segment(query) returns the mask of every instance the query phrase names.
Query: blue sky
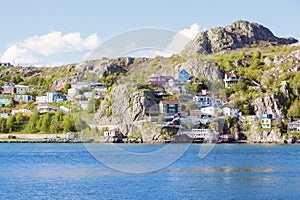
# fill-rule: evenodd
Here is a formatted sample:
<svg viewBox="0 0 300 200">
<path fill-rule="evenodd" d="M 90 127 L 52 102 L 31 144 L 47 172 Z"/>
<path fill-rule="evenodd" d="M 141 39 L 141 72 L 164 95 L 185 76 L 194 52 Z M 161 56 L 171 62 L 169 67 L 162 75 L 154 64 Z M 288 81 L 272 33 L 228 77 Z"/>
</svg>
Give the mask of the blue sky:
<svg viewBox="0 0 300 200">
<path fill-rule="evenodd" d="M 37 64 L 37 62 L 44 65 L 48 64 L 52 65 L 71 62 L 77 62 L 84 59 L 84 55 L 98 44 L 122 32 L 143 27 L 157 27 L 170 29 L 176 31 L 187 29 L 193 24 L 197 24 L 201 30 L 218 26 L 226 26 L 237 20 L 242 19 L 261 24 L 267 27 L 277 36 L 283 37 L 292 36 L 300 40 L 300 28 L 298 20 L 300 19 L 300 1 L 294 0 L 277 1 L 265 0 L 240 1 L 236 0 L 229 1 L 195 1 L 188 0 L 182 1 L 160 1 L 156 0 L 148 1 L 139 1 L 135 0 L 127 1 L 121 1 L 111 0 L 107 1 L 91 0 L 84 1 L 58 0 L 45 0 L 41 1 L 31 0 L 22 1 L 17 0 L 1 1 L 1 15 L 0 22 L 1 26 L 0 39 L 0 59 L 2 59 L 5 52 L 9 49 L 11 58 L 18 60 L 21 56 L 27 56 L 29 62 L 25 64 Z M 51 41 L 51 38 L 58 43 L 68 41 L 76 41 L 76 51 L 67 46 L 63 51 L 64 45 L 53 42 L 43 42 L 43 40 Z M 43 51 L 36 46 L 47 50 L 46 44 L 52 46 L 49 51 Z M 16 64 L 21 64 L 22 59 Z M 35 61 L 35 63 L 30 63 L 30 61 Z M 52 32 L 56 33 L 49 36 Z M 29 56 L 33 56 L 31 60 Z"/>
</svg>

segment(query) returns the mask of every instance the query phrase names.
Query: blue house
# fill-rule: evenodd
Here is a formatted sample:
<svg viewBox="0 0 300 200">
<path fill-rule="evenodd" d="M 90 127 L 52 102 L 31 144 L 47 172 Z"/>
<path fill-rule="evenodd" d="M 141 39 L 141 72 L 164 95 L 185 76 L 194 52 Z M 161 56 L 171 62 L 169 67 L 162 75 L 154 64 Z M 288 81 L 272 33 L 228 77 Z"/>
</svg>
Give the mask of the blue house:
<svg viewBox="0 0 300 200">
<path fill-rule="evenodd" d="M 179 71 L 177 75 L 178 80 L 179 84 L 184 85 L 186 84 L 190 77 L 190 75 L 187 71 L 183 69 L 184 70 Z"/>
<path fill-rule="evenodd" d="M 18 102 L 27 102 L 32 101 L 32 96 L 30 95 L 15 95 L 14 100 Z"/>
<path fill-rule="evenodd" d="M 12 102 L 12 98 L 7 98 L 5 97 L 3 98 L 4 97 L 0 98 L 0 108 L 4 107 L 5 106 L 9 103 Z"/>
</svg>

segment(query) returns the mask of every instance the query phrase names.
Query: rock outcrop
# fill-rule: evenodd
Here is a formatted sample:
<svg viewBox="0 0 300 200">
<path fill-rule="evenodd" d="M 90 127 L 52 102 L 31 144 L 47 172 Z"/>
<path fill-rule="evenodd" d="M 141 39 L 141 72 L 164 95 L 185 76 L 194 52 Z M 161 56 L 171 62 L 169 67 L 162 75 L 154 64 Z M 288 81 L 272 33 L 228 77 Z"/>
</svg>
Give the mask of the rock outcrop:
<svg viewBox="0 0 300 200">
<path fill-rule="evenodd" d="M 134 135 L 134 138 L 138 137 L 137 135 L 143 137 L 143 133 L 147 132 L 147 128 L 143 127 L 144 123 L 147 122 L 147 114 L 152 106 L 157 105 L 154 99 L 154 95 L 151 91 L 143 90 L 132 91 L 130 92 L 125 84 L 121 84 L 114 87 L 109 94 L 107 94 L 105 99 L 102 104 L 95 116 L 95 119 L 100 125 L 113 127 L 121 132 L 125 136 Z M 149 131 L 150 135 L 152 134 L 152 131 Z"/>
<path fill-rule="evenodd" d="M 268 43 L 271 44 L 290 44 L 298 42 L 295 38 L 279 38 L 273 35 L 271 31 L 265 27 L 256 23 L 251 23 L 246 21 L 240 20 L 228 26 L 224 27 L 218 27 L 201 32 L 197 35 L 195 39 L 188 43 L 182 53 L 188 54 L 188 55 L 197 53 L 200 54 L 207 54 L 219 52 L 223 50 L 234 50 L 240 48 L 246 47 L 247 45 Z"/>
<path fill-rule="evenodd" d="M 285 117 L 285 113 L 283 111 L 282 104 L 279 99 L 280 98 L 277 98 L 275 94 L 270 95 L 266 94 L 264 97 L 260 97 L 256 98 L 253 102 L 254 111 L 256 115 L 269 113 L 267 114 L 272 114 L 274 118 L 283 118 Z"/>
<path fill-rule="evenodd" d="M 224 75 L 223 74 L 220 69 L 218 65 L 212 61 L 204 60 L 199 59 L 201 58 L 190 58 L 185 62 L 178 64 L 175 68 L 176 71 L 181 71 L 179 70 L 183 69 L 187 70 L 190 74 L 191 75 L 197 77 L 205 77 L 208 81 L 213 82 L 213 81 L 218 79 L 222 79 Z"/>
<path fill-rule="evenodd" d="M 252 130 L 250 134 L 248 135 L 247 140 L 251 143 L 283 143 L 283 139 L 281 131 L 279 129 L 277 130 L 262 130 L 260 131 L 256 130 Z"/>
</svg>

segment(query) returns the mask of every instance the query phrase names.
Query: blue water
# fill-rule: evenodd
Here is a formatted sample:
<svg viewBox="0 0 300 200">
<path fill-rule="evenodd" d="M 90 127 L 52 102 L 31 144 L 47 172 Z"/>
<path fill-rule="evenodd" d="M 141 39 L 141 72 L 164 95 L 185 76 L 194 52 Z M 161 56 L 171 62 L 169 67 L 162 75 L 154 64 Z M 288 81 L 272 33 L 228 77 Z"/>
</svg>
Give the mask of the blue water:
<svg viewBox="0 0 300 200">
<path fill-rule="evenodd" d="M 91 155 L 82 144 L 0 144 L 0 199 L 300 199 L 300 145 L 216 145 L 208 155 L 201 160 L 198 156 L 200 145 L 192 145 L 176 162 L 165 168 L 151 173 L 135 174 L 121 172 L 111 169 L 100 162 Z M 145 152 L 162 147 L 162 145 L 122 145 L 119 147 L 136 152 Z"/>
</svg>

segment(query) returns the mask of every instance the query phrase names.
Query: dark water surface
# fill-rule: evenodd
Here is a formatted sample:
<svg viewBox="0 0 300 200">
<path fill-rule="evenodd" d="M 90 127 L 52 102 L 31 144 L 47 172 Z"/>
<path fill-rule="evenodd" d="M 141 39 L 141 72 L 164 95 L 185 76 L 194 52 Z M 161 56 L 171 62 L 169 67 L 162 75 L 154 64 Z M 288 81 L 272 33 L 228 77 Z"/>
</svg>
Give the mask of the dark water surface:
<svg viewBox="0 0 300 200">
<path fill-rule="evenodd" d="M 300 199 L 300 145 L 216 145 L 213 149 L 205 158 L 201 159 L 197 156 L 202 145 L 192 145 L 176 162 L 165 168 L 151 173 L 133 174 L 116 171 L 107 167 L 97 160 L 88 152 L 83 144 L 0 144 L 0 199 Z M 133 152 L 147 152 L 162 147 L 162 145 L 120 145 L 120 147 Z M 110 156 L 107 151 L 104 156 Z"/>
</svg>

